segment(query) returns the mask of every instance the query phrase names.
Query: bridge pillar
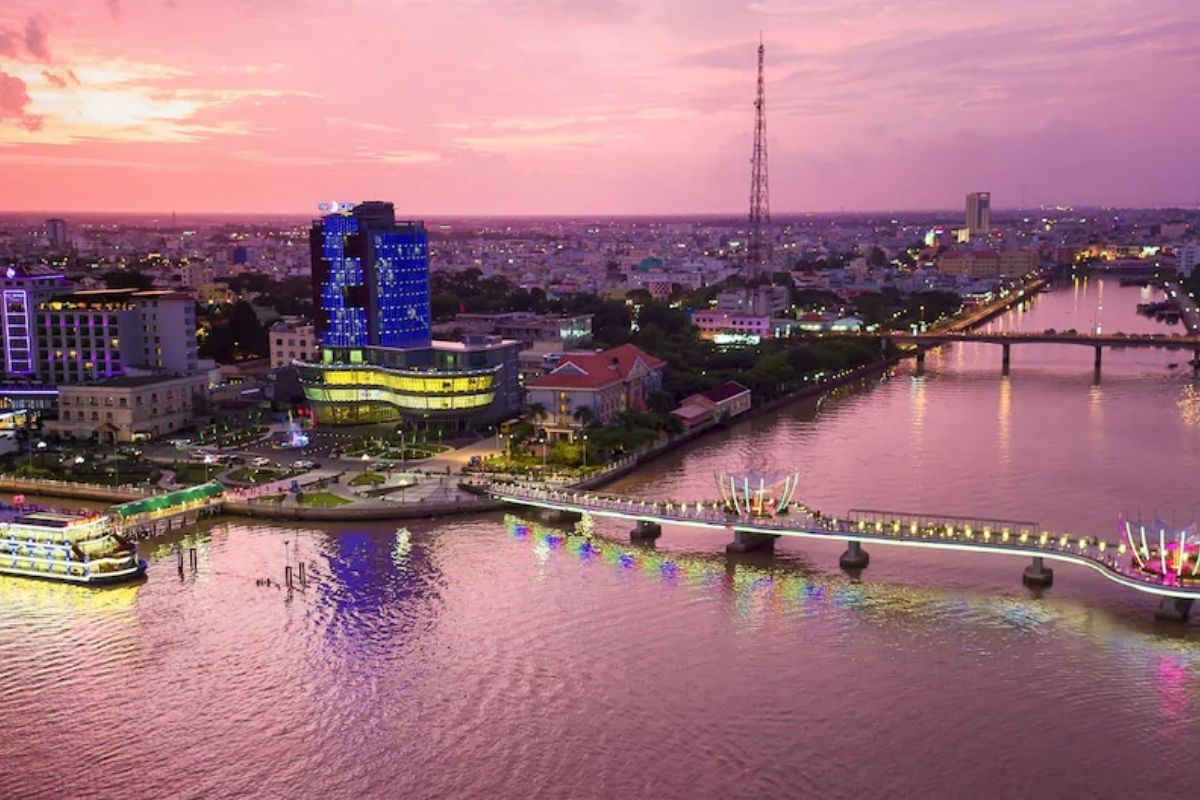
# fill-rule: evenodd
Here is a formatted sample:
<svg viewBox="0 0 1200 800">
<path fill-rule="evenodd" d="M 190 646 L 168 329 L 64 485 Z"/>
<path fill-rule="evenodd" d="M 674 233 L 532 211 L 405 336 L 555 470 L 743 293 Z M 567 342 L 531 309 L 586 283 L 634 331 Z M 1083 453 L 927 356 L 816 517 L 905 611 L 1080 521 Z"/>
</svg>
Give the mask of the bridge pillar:
<svg viewBox="0 0 1200 800">
<path fill-rule="evenodd" d="M 661 525 L 651 521 L 639 520 L 634 528 L 630 533 L 630 542 L 638 542 L 653 541 L 661 536 Z"/>
<path fill-rule="evenodd" d="M 1031 587 L 1035 586 L 1042 587 L 1051 585 L 1053 581 L 1053 570 L 1044 566 L 1044 559 L 1041 557 L 1033 557 L 1031 564 L 1025 568 L 1022 578 L 1024 584 Z"/>
<path fill-rule="evenodd" d="M 1098 344 L 1095 348 L 1094 370 L 1098 377 L 1099 373 L 1100 375 L 1102 362 L 1102 347 Z"/>
<path fill-rule="evenodd" d="M 1193 602 L 1191 599 L 1170 597 L 1162 597 L 1159 606 L 1154 616 L 1157 620 L 1173 622 L 1186 622 Z"/>
<path fill-rule="evenodd" d="M 726 546 L 726 553 L 731 554 L 739 554 L 759 551 L 773 553 L 775 541 L 778 537 L 777 535 L 756 533 L 746 531 L 734 530 L 734 540 Z"/>
<path fill-rule="evenodd" d="M 861 541 L 857 540 L 847 540 L 847 550 L 839 557 L 839 567 L 845 570 L 860 570 L 866 568 L 869 563 L 869 554 L 862 547 Z"/>
<path fill-rule="evenodd" d="M 918 375 L 924 371 L 926 351 L 925 348 L 918 346 L 916 354 L 916 362 Z"/>
<path fill-rule="evenodd" d="M 1010 370 L 1010 351 L 1011 345 L 1008 343 L 1002 343 L 1002 372 L 1004 375 L 1008 375 Z"/>
</svg>

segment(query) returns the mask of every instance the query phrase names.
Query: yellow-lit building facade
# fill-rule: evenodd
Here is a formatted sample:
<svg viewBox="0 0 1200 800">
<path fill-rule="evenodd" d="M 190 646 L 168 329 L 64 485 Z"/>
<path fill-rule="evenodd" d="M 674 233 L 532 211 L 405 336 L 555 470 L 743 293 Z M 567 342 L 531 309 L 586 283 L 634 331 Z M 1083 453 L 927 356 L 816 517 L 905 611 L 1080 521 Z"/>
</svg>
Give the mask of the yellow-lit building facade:
<svg viewBox="0 0 1200 800">
<path fill-rule="evenodd" d="M 481 429 L 518 415 L 520 404 L 518 342 L 491 337 L 482 337 L 470 342 L 433 342 L 429 348 L 401 349 L 371 347 L 346 351 L 323 349 L 321 362 L 296 362 L 306 399 L 319 424 L 346 425 L 405 421 L 424 429 L 456 430 Z"/>
</svg>

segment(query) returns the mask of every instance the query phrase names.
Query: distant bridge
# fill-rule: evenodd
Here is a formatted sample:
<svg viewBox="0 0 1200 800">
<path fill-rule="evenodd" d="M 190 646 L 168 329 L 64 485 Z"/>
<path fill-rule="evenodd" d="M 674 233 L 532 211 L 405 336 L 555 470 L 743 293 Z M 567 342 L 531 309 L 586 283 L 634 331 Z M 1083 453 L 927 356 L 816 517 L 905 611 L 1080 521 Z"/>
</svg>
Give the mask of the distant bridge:
<svg viewBox="0 0 1200 800">
<path fill-rule="evenodd" d="M 631 540 L 657 539 L 664 524 L 731 532 L 732 536 L 727 552 L 773 551 L 775 540 L 780 536 L 843 541 L 848 545 L 839 562 L 843 570 L 865 569 L 870 561 L 863 543 L 926 549 L 1026 557 L 1032 559 L 1022 575 L 1026 585 L 1049 586 L 1054 577 L 1045 560 L 1064 562 L 1090 568 L 1116 584 L 1161 597 L 1158 618 L 1185 621 L 1193 601 L 1200 596 L 1200 575 L 1193 574 L 1200 561 L 1189 570 L 1168 570 L 1164 547 L 1160 553 L 1164 559 L 1161 574 L 1148 571 L 1140 565 L 1152 557 L 1148 548 L 1139 555 L 1124 542 L 1113 542 L 1094 536 L 1079 537 L 1039 531 L 1037 523 L 852 510 L 846 519 L 830 518 L 805 509 L 793 514 L 768 517 L 732 512 L 721 502 L 702 501 L 682 503 L 639 499 L 590 491 L 495 483 L 487 491 L 494 499 L 510 504 L 543 509 L 562 515 L 591 515 L 635 522 Z"/>
<path fill-rule="evenodd" d="M 870 333 L 818 333 L 821 338 L 859 338 L 867 336 L 880 338 L 886 348 L 889 342 L 915 345 L 918 366 L 923 366 L 926 349 L 953 342 L 978 342 L 1001 345 L 1002 349 L 1002 368 L 1006 374 L 1010 364 L 1010 347 L 1016 344 L 1068 344 L 1094 347 L 1095 351 L 1094 367 L 1098 374 L 1101 368 L 1103 348 L 1160 348 L 1174 350 L 1190 350 L 1193 354 L 1192 366 L 1200 373 L 1200 335 L 1145 335 L 1117 333 L 1103 334 L 1049 331 L 1041 332 L 992 332 L 960 331 L 931 331 L 916 333 L 900 331 L 881 331 Z"/>
<path fill-rule="evenodd" d="M 992 333 L 972 331 L 914 333 L 890 332 L 883 334 L 884 341 L 905 342 L 916 344 L 919 348 L 916 355 L 918 366 L 923 366 L 925 348 L 951 342 L 980 342 L 998 344 L 1002 347 L 1002 369 L 1007 375 L 1010 365 L 1010 347 L 1014 344 L 1066 344 L 1090 346 L 1095 348 L 1094 369 L 1098 376 L 1101 369 L 1103 347 L 1114 347 L 1164 348 L 1174 350 L 1191 350 L 1193 354 L 1193 368 L 1200 374 L 1200 336 L 1100 334 L 1086 334 L 1063 332 L 1026 333 L 1022 332 Z"/>
</svg>

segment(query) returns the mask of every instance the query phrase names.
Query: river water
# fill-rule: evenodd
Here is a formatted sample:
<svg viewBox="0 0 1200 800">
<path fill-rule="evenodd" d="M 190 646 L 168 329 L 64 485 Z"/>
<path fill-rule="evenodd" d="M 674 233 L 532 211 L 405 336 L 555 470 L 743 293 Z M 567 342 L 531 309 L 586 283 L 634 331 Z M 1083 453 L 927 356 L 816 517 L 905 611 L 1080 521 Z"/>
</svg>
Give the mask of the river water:
<svg viewBox="0 0 1200 800">
<path fill-rule="evenodd" d="M 1193 761 L 1200 743 L 1200 633 L 1153 620 L 1154 598 L 1115 586 L 1087 569 L 1060 565 L 1048 591 L 1023 588 L 1020 559 L 878 547 L 859 580 L 839 573 L 835 544 L 780 541 L 775 559 L 724 557 L 724 536 L 668 528 L 654 548 L 630 547 L 623 527 L 600 521 L 595 542 L 499 515 L 391 527 L 373 523 L 284 528 L 224 520 L 185 539 L 149 543 L 150 579 L 141 586 L 91 592 L 46 584 L 0 580 L 0 797 L 654 798 L 757 797 L 887 798 L 1182 797 L 1200 788 Z M 999 347 L 972 343 L 930 353 L 923 376 L 908 367 L 715 435 L 649 466 L 614 488 L 650 497 L 710 498 L 715 471 L 799 472 L 803 500 L 830 513 L 866 508 L 1034 520 L 1047 530 L 1113 534 L 1117 513 L 1191 518 L 1200 446 L 1200 398 L 1183 354 L 1137 349 L 1105 352 L 1101 381 L 1095 384 L 1090 347 L 1014 345 L 1010 375 L 1002 377 Z M 990 323 L 997 328 L 1162 331 L 1164 326 L 1134 314 L 1143 290 L 1094 281 L 1065 284 Z M 259 585 L 303 560 L 310 578 L 303 592 Z M 178 572 L 172 550 L 178 544 L 197 549 L 197 569 Z"/>
</svg>

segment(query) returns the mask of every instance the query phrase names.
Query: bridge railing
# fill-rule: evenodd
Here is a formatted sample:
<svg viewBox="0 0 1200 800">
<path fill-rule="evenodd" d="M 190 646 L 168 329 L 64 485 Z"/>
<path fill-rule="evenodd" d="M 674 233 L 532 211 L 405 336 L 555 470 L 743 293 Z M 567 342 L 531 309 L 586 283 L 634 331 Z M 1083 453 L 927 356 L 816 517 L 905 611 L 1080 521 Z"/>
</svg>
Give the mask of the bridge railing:
<svg viewBox="0 0 1200 800">
<path fill-rule="evenodd" d="M 916 544 L 949 548 L 967 545 L 970 549 L 1004 551 L 1035 556 L 1042 554 L 1089 562 L 1125 581 L 1140 584 L 1155 592 L 1176 591 L 1200 596 L 1200 575 L 1189 570 L 1155 572 L 1139 568 L 1128 545 L 1096 537 L 1039 531 L 1036 522 L 1025 521 L 858 510 L 843 518 L 829 517 L 814 513 L 760 518 L 734 513 L 717 502 L 682 502 L 645 500 L 604 493 L 508 485 L 493 488 L 493 496 L 521 499 L 546 506 L 583 511 L 608 512 L 663 521 L 699 521 L 726 525 L 730 528 L 818 536 Z"/>
<path fill-rule="evenodd" d="M 1029 523 L 1001 523 L 997 528 L 987 524 L 977 527 L 969 522 L 952 523 L 947 520 L 966 518 L 936 518 L 904 513 L 893 519 L 878 517 L 869 521 L 859 514 L 859 519 L 821 518 L 817 521 L 822 531 L 834 537 L 857 538 L 878 541 L 892 541 L 947 547 L 964 544 L 974 550 L 987 549 L 1036 556 L 1041 553 L 1090 562 L 1128 582 L 1140 584 L 1157 592 L 1164 590 L 1183 591 L 1200 596 L 1200 575 L 1187 568 L 1173 573 L 1165 569 L 1160 572 L 1142 569 L 1135 561 L 1131 549 L 1123 542 L 1114 542 L 1095 536 L 1076 537 L 1069 534 L 1039 531 Z M 754 523 L 753 528 L 788 530 L 787 522 L 772 520 Z M 926 525 L 917 524 L 916 519 L 925 519 Z M 1151 554 L 1144 553 L 1143 562 Z"/>
<path fill-rule="evenodd" d="M 1017 535 L 1023 533 L 1036 534 L 1040 528 L 1036 521 L 1009 520 L 1003 519 L 971 517 L 939 514 L 935 515 L 865 509 L 851 509 L 847 514 L 846 520 L 860 529 L 899 523 L 902 528 L 916 529 L 927 528 L 968 528 L 981 532 L 986 529 L 997 532 L 1008 531 Z"/>
</svg>

